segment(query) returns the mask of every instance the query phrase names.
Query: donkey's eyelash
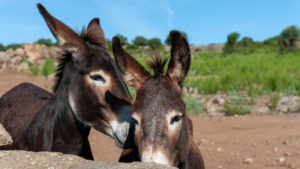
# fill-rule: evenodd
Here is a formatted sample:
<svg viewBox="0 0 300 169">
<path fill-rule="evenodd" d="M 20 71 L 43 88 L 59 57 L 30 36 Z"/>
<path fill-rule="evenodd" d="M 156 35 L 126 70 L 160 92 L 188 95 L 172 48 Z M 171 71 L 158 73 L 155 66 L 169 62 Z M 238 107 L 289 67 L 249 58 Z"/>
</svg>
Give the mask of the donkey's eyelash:
<svg viewBox="0 0 300 169">
<path fill-rule="evenodd" d="M 95 75 L 90 75 L 89 77 L 94 80 L 96 81 L 100 81 L 105 82 L 105 79 L 99 74 L 93 74 Z"/>
<path fill-rule="evenodd" d="M 138 125 L 140 123 L 134 118 L 132 118 L 135 124 Z"/>
<path fill-rule="evenodd" d="M 172 123 L 177 122 L 181 120 L 182 119 L 182 115 L 178 115 L 174 116 L 171 120 L 170 124 L 174 124 Z"/>
</svg>

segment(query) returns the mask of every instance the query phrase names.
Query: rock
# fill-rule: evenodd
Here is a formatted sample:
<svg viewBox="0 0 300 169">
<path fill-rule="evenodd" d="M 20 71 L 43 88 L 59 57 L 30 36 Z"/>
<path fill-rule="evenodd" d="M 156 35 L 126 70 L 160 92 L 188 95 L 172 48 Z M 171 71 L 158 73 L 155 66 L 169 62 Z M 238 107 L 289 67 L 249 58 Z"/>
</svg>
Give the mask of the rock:
<svg viewBox="0 0 300 169">
<path fill-rule="evenodd" d="M 174 167 L 170 167 L 163 165 L 151 163 L 143 163 L 139 162 L 127 163 L 108 163 L 93 161 L 94 162 L 90 162 L 82 164 L 74 165 L 69 168 L 72 169 L 177 169 Z"/>
<path fill-rule="evenodd" d="M 139 162 L 129 163 L 109 163 L 92 161 L 86 160 L 80 157 L 74 155 L 64 154 L 56 152 L 40 152 L 18 151 L 0 151 L 0 168 L 10 168 L 19 169 L 23 168 L 38 169 L 42 168 L 51 169 L 70 169 L 68 168 L 75 169 L 137 169 L 141 168 L 146 169 L 176 169 L 173 167 L 168 167 L 168 166 L 151 163 L 143 163 Z"/>
<path fill-rule="evenodd" d="M 243 163 L 248 165 L 252 165 L 254 162 L 252 158 L 246 158 L 243 162 Z"/>
<path fill-rule="evenodd" d="M 2 146 L 9 145 L 13 143 L 13 141 L 10 135 L 5 129 L 2 125 L 1 123 L 0 125 L 0 146 Z"/>
<path fill-rule="evenodd" d="M 22 62 L 21 64 L 17 65 L 16 70 L 19 71 L 29 71 L 29 64 L 26 62 Z"/>
<path fill-rule="evenodd" d="M 300 108 L 300 97 L 298 96 L 281 96 L 277 104 L 276 111 L 282 113 L 294 112 L 298 112 Z"/>
<path fill-rule="evenodd" d="M 65 155 L 61 153 L 53 152 L 39 152 L 19 151 L 0 151 L 0 168 L 28 168 L 32 169 L 49 168 L 62 169 L 66 169 L 73 165 L 78 164 L 85 163 L 89 161 L 80 157 L 78 157 L 74 155 Z"/>
<path fill-rule="evenodd" d="M 279 157 L 276 161 L 280 163 L 283 163 L 285 160 L 285 158 L 283 157 Z"/>
<path fill-rule="evenodd" d="M 227 95 L 223 94 L 218 94 L 209 99 L 205 106 L 207 111 L 209 115 L 218 114 L 220 114 L 223 110 L 224 109 L 223 106 L 227 98 Z"/>
<path fill-rule="evenodd" d="M 257 105 L 256 107 L 256 105 L 252 107 L 252 112 L 255 114 L 260 114 L 258 115 L 267 114 L 271 112 L 271 111 L 269 107 L 270 106 L 262 105 Z"/>
</svg>

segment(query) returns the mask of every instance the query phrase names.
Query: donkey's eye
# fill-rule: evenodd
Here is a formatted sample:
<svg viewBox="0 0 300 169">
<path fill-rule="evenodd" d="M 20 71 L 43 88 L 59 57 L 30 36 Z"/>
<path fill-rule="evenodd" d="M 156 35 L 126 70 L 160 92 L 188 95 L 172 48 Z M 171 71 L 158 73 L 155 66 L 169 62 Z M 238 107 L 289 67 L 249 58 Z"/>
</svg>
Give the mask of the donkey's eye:
<svg viewBox="0 0 300 169">
<path fill-rule="evenodd" d="M 105 81 L 105 79 L 99 74 L 96 74 L 88 76 L 95 81 L 100 81 L 104 83 Z"/>
<path fill-rule="evenodd" d="M 172 124 L 176 122 L 178 122 L 182 119 L 182 115 L 177 115 L 175 116 L 171 119 L 170 124 Z"/>
<path fill-rule="evenodd" d="M 132 118 L 135 124 L 135 125 L 139 125 L 139 122 L 134 118 Z"/>
</svg>

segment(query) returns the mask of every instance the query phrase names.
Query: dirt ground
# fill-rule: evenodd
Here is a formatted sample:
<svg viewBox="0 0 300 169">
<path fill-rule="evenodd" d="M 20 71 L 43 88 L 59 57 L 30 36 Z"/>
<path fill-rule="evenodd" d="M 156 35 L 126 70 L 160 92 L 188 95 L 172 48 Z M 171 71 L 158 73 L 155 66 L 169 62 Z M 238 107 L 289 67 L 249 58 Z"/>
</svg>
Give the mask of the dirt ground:
<svg viewBox="0 0 300 169">
<path fill-rule="evenodd" d="M 235 117 L 210 117 L 202 115 L 196 115 L 192 116 L 194 128 L 194 140 L 198 145 L 204 157 L 207 169 L 219 169 L 217 168 L 229 169 L 300 169 L 300 114 L 275 115 L 273 114 L 263 116 L 255 115 L 251 115 Z M 93 130 L 89 138 L 91 143 L 93 153 L 96 160 L 109 162 L 113 162 L 117 161 L 121 150 L 115 146 L 112 140 L 108 137 L 98 132 Z M 30 82 L 49 90 L 54 80 L 48 80 L 41 76 L 32 76 L 14 72 L 6 71 L 0 73 L 0 96 L 14 86 L 22 82 Z"/>
</svg>

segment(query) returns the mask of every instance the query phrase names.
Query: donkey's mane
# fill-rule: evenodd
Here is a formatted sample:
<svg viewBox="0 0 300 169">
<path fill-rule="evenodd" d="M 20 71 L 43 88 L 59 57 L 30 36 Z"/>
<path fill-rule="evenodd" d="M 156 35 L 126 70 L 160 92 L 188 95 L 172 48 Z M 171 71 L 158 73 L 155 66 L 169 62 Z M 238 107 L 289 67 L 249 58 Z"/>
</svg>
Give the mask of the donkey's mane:
<svg viewBox="0 0 300 169">
<path fill-rule="evenodd" d="M 53 89 L 54 94 L 58 89 L 62 81 L 64 68 L 65 68 L 65 65 L 71 61 L 72 61 L 72 55 L 69 51 L 65 50 L 62 51 L 64 52 L 59 53 L 60 57 L 59 58 L 58 65 L 55 72 L 56 72 L 55 77 L 56 77 L 56 81 L 54 86 Z M 82 31 L 79 33 L 78 34 L 82 40 L 83 40 L 92 44 L 96 44 L 91 41 L 94 39 L 94 35 L 90 33 L 83 27 Z"/>
<path fill-rule="evenodd" d="M 147 65 L 152 69 L 154 73 L 154 77 L 158 76 L 164 73 L 164 68 L 168 60 L 169 59 L 165 57 L 165 58 L 160 57 L 162 56 L 156 55 L 154 56 L 153 56 L 151 61 L 147 62 Z"/>
</svg>

